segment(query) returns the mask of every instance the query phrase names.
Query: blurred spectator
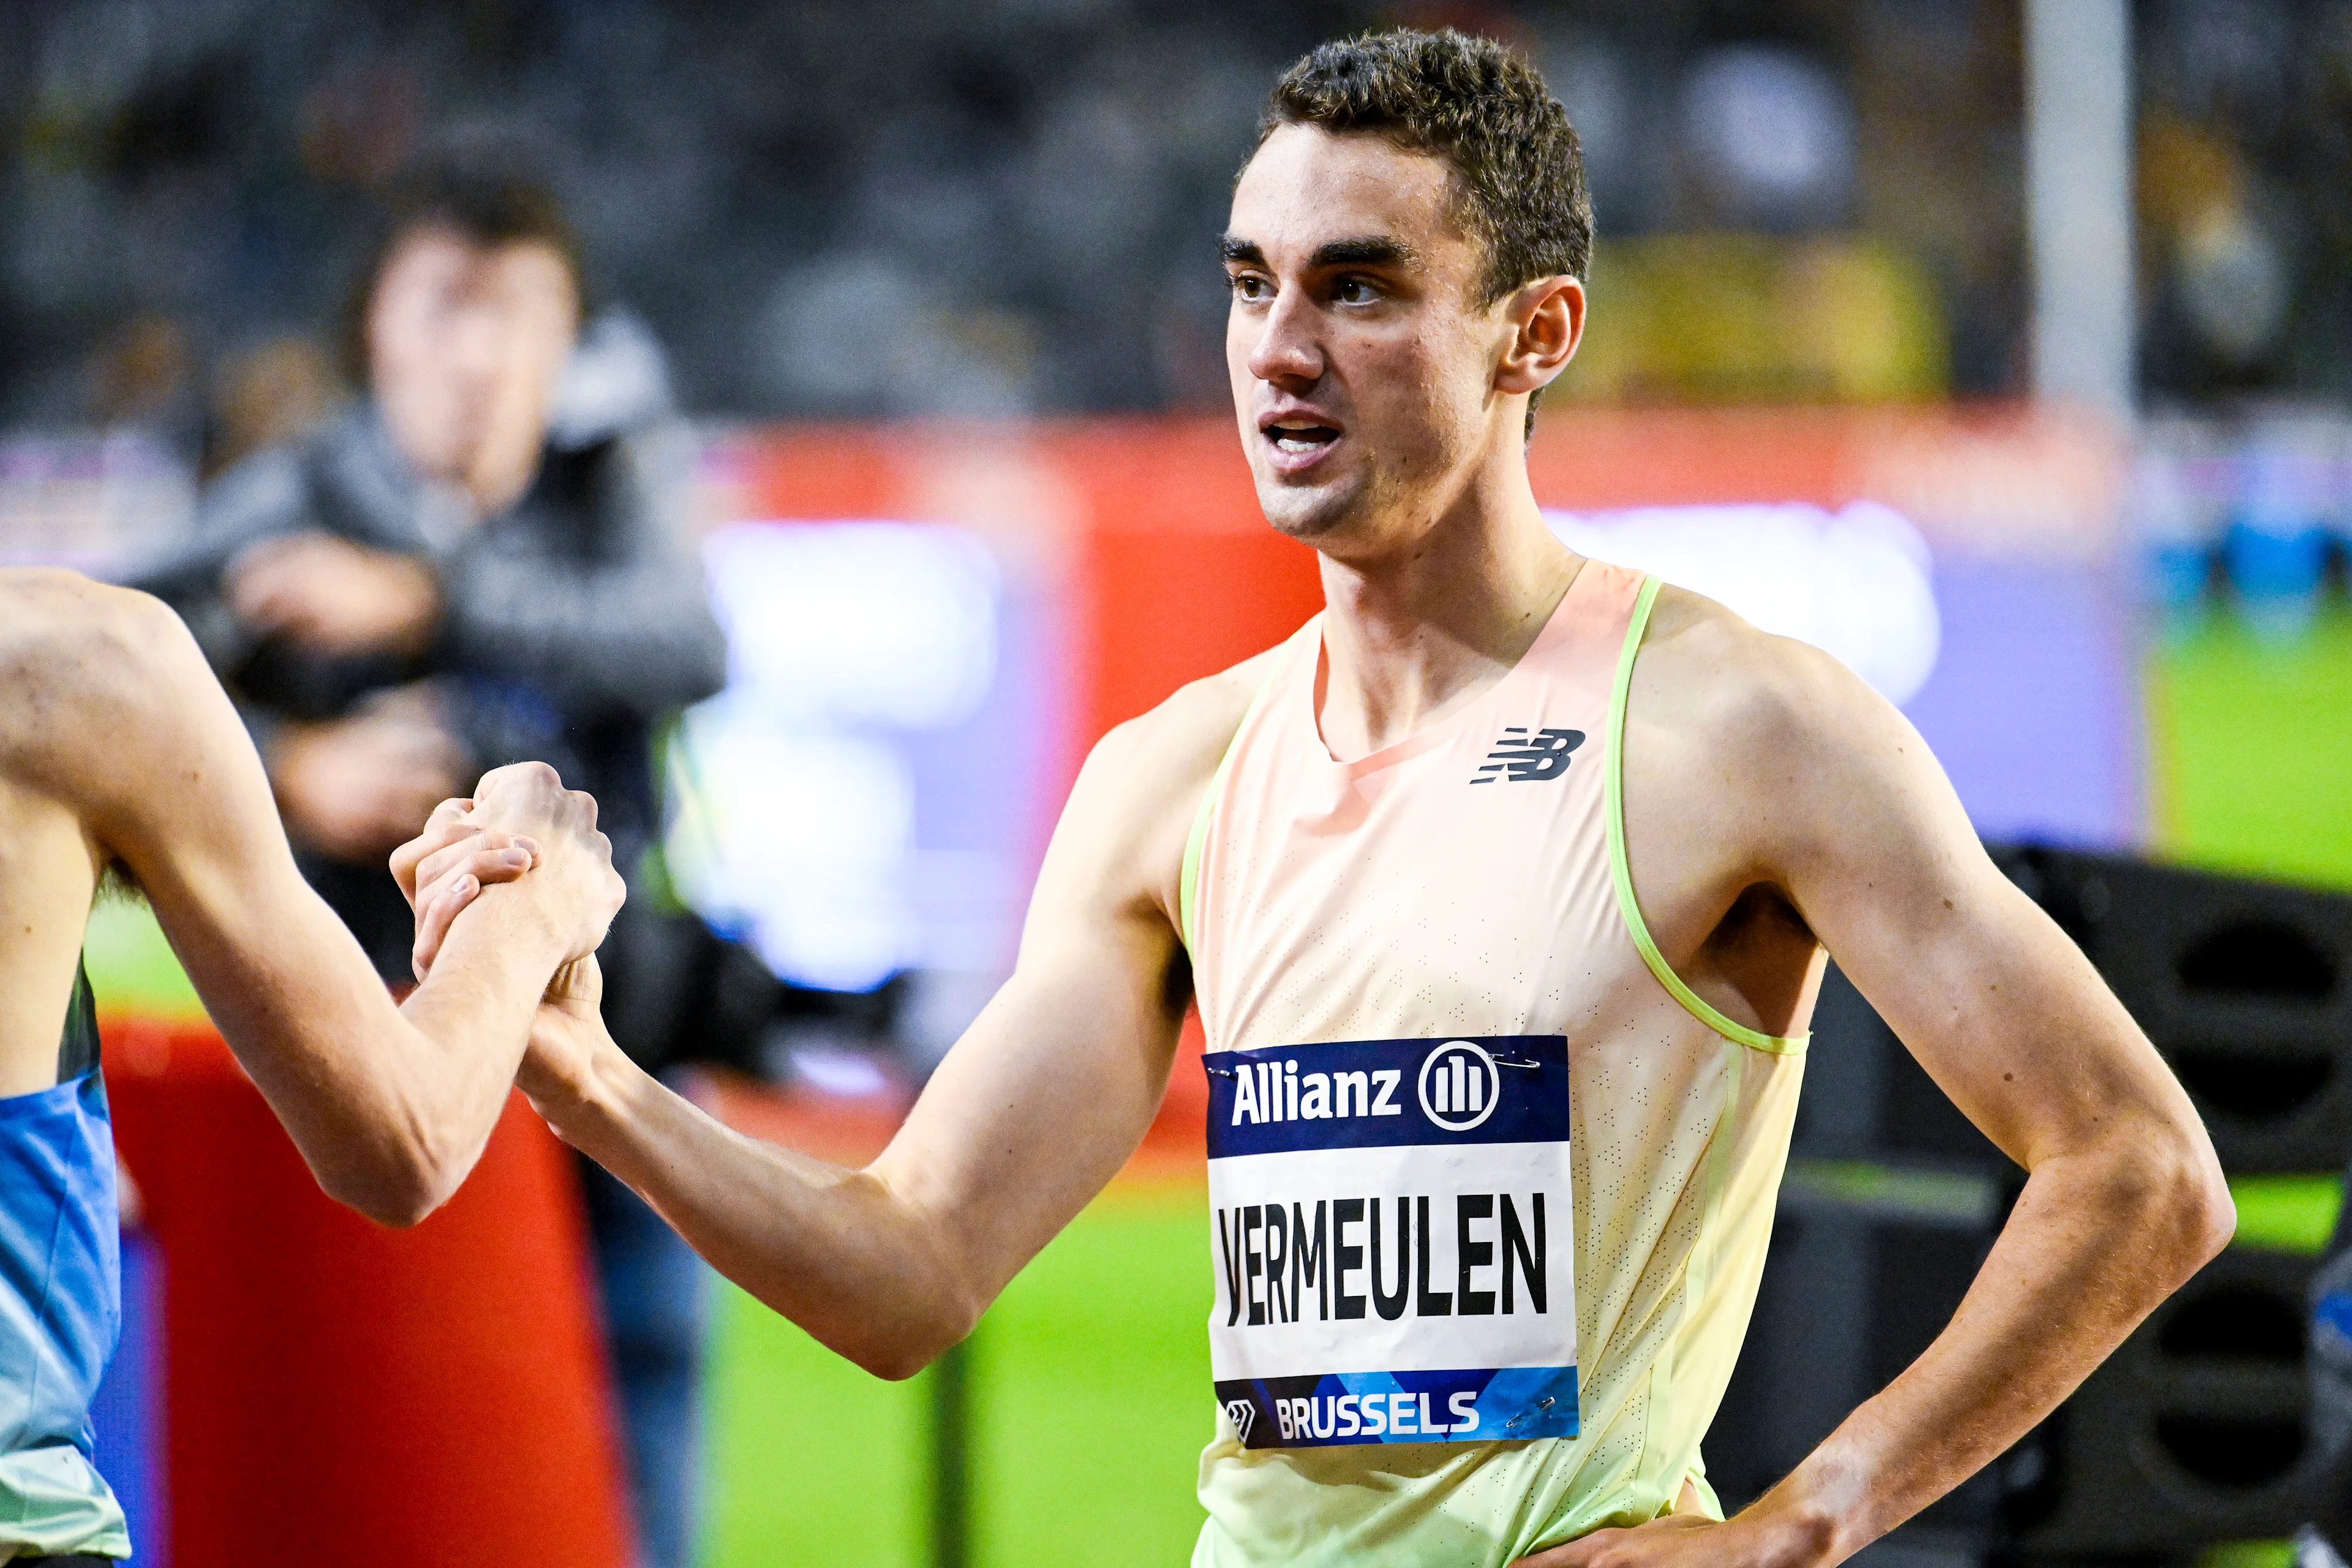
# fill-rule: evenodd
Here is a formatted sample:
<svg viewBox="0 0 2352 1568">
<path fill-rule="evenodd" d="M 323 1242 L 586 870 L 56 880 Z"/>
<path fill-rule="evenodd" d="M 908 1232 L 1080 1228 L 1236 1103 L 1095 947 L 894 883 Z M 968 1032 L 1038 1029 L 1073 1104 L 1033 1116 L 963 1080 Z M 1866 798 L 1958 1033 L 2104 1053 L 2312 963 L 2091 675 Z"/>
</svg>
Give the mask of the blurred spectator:
<svg viewBox="0 0 2352 1568">
<path fill-rule="evenodd" d="M 682 528 L 690 448 L 671 410 L 657 352 L 641 331 L 579 333 L 583 287 L 572 234 L 546 187 L 473 153 L 435 163 L 404 188 L 349 310 L 347 351 L 365 402 L 296 443 L 264 449 L 223 474 L 204 496 L 191 545 L 142 582 L 178 606 L 249 719 L 307 875 L 352 927 L 388 981 L 408 978 L 409 918 L 383 861 L 439 799 L 463 792 L 482 770 L 517 758 L 543 757 L 598 796 L 618 866 L 636 867 L 658 826 L 650 737 L 662 716 L 720 687 L 725 647 Z M 636 1513 L 649 1568 L 685 1568 L 690 1563 L 705 1286 L 700 1264 L 639 1200 L 599 1171 L 583 1167 L 613 1356 L 625 1405 Z M 606 947 L 619 1035 L 658 1068 L 676 1023 L 647 1012 L 699 983 L 682 971 L 701 951 L 662 922 L 641 884 Z"/>
</svg>

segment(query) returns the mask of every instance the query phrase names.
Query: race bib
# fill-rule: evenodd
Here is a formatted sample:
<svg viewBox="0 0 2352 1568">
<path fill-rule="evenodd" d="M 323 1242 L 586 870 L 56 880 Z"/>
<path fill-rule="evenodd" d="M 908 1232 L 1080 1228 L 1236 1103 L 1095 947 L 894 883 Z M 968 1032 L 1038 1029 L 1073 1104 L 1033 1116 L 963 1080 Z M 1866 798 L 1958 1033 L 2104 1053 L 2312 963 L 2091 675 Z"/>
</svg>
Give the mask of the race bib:
<svg viewBox="0 0 2352 1568">
<path fill-rule="evenodd" d="M 1579 1432 L 1572 1268 L 1568 1056 L 1563 1036 L 1329 1043 L 1209 1055 L 1208 1164 L 1217 1293 L 1210 1324 L 1215 1394 L 1247 1448 L 1570 1437 Z"/>
</svg>

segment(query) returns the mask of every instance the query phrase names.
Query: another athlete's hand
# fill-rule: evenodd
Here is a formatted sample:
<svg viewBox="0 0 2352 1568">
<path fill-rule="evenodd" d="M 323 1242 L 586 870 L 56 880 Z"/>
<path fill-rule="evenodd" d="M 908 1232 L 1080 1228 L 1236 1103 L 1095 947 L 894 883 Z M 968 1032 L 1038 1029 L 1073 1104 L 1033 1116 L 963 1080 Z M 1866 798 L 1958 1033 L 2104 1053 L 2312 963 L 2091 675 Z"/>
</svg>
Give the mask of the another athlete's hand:
<svg viewBox="0 0 2352 1568">
<path fill-rule="evenodd" d="M 587 956 L 597 949 L 625 897 L 625 886 L 612 864 L 610 841 L 596 829 L 597 805 L 592 795 L 565 788 L 555 770 L 542 763 L 523 763 L 491 770 L 476 786 L 469 820 L 488 829 L 533 837 L 539 845 L 537 862 L 520 891 L 545 901 L 542 908 L 564 935 L 563 957 L 568 961 Z"/>
<path fill-rule="evenodd" d="M 488 884 L 520 879 L 531 867 L 539 848 L 532 840 L 478 826 L 469 816 L 474 802 L 452 799 L 436 810 L 424 833 L 395 853 L 392 869 L 416 914 L 416 938 L 413 960 L 420 982 L 425 978 L 452 922 Z M 584 1097 L 599 1050 L 615 1050 L 601 1017 L 601 971 L 593 954 L 567 962 L 556 970 L 540 1003 L 516 1082 L 537 1109 L 551 1118 Z"/>
<path fill-rule="evenodd" d="M 420 984 L 426 976 L 452 923 L 486 886 L 517 880 L 537 862 L 540 845 L 532 838 L 486 828 L 468 817 L 475 803 L 459 797 L 440 803 L 419 836 L 398 847 L 390 858 L 391 871 L 416 917 L 411 964 Z"/>
<path fill-rule="evenodd" d="M 419 920 L 415 958 L 422 978 L 453 919 L 487 884 L 532 872 L 518 892 L 534 900 L 562 942 L 565 962 L 593 952 L 626 894 L 611 865 L 609 842 L 594 827 L 596 806 L 592 795 L 564 789 L 553 769 L 534 762 L 497 769 L 484 775 L 472 798 L 445 802 L 436 810 L 424 834 L 394 852 L 391 869 Z M 526 841 L 533 858 L 528 866 L 505 860 L 500 852 Z"/>
<path fill-rule="evenodd" d="M 561 1131 L 562 1113 L 586 1098 L 600 1053 L 616 1050 L 601 1018 L 601 971 L 593 955 L 568 963 L 555 973 L 533 1021 L 529 1047 L 518 1073 L 517 1083 L 536 1110 Z"/>
</svg>

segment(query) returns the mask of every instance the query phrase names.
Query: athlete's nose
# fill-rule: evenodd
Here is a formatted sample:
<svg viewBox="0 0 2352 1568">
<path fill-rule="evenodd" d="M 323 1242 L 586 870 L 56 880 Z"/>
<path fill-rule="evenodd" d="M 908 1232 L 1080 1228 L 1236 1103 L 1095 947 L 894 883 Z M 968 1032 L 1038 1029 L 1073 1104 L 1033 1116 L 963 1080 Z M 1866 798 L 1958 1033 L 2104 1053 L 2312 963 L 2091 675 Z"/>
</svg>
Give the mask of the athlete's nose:
<svg viewBox="0 0 2352 1568">
<path fill-rule="evenodd" d="M 1304 289 L 1294 287 L 1281 289 L 1258 323 L 1246 364 L 1257 380 L 1296 390 L 1319 381 L 1325 363 L 1316 334 L 1318 318 Z"/>
</svg>

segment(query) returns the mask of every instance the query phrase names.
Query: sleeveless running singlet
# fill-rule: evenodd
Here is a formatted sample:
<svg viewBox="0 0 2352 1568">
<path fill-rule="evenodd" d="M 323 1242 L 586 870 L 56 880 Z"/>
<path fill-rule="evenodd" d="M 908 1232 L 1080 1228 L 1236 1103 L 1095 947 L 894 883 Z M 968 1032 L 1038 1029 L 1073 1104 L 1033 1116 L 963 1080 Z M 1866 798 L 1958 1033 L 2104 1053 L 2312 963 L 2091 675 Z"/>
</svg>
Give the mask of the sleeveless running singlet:
<svg viewBox="0 0 2352 1568">
<path fill-rule="evenodd" d="M 0 1557 L 85 1554 L 127 1558 L 131 1549 L 121 1507 L 93 1464 L 89 1409 L 120 1331 L 119 1231 L 113 1144 L 89 984 L 80 974 L 59 1048 L 59 1081 L 51 1088 L 0 1100 Z"/>
<path fill-rule="evenodd" d="M 1471 703 L 1412 737 L 1352 763 L 1334 761 L 1319 737 L 1320 616 L 1287 641 L 1226 752 L 1187 845 L 1180 911 L 1208 1042 L 1217 1436 L 1202 1456 L 1196 1568 L 1266 1564 L 1494 1565 L 1605 1526 L 1635 1524 L 1669 1511 L 1688 1479 L 1713 1511 L 1698 1448 L 1734 1364 L 1757 1292 L 1807 1043 L 1740 1027 L 1695 995 L 1658 954 L 1635 900 L 1624 847 L 1620 750 L 1630 676 L 1658 583 L 1589 561 L 1522 661 Z"/>
</svg>

